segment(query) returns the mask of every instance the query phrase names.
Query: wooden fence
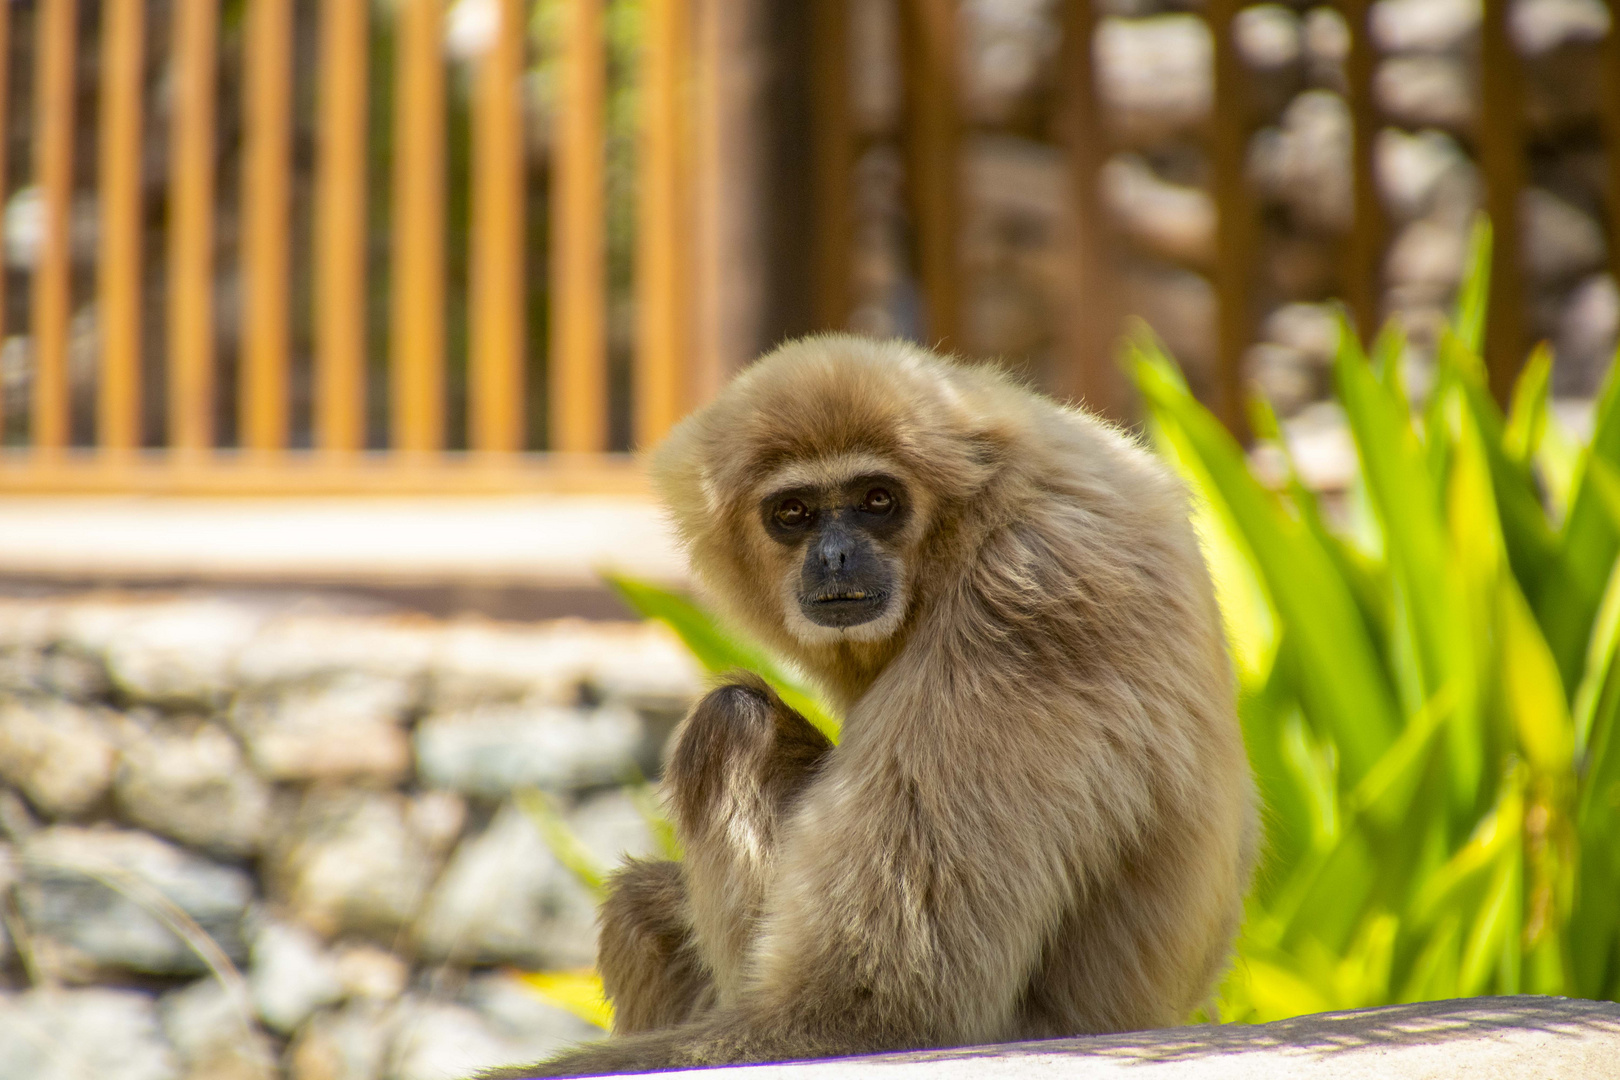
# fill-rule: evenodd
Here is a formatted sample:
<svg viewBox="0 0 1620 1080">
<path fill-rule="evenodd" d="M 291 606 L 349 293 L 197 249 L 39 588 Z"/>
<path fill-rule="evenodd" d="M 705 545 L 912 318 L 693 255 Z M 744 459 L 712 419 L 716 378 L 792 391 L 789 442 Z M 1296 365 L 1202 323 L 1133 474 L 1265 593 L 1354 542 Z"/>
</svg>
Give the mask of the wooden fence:
<svg viewBox="0 0 1620 1080">
<path fill-rule="evenodd" d="M 526 132 L 521 83 L 533 53 L 526 0 L 487 0 L 497 19 L 474 64 L 466 273 L 465 451 L 447 448 L 446 0 L 318 0 L 316 142 L 313 160 L 311 447 L 289 448 L 290 346 L 295 260 L 289 193 L 301 163 L 292 160 L 294 0 L 245 0 L 238 192 L 221 192 L 218 100 L 221 0 L 161 0 L 170 16 L 167 39 L 152 40 L 148 0 L 34 0 L 19 36 L 19 6 L 0 2 L 0 116 L 8 116 L 7 89 L 29 88 L 30 176 L 40 201 L 38 251 L 29 274 L 30 399 L 22 444 L 0 451 L 0 491 L 148 490 L 229 492 L 512 489 L 625 490 L 640 484 L 628 459 L 609 453 L 604 183 L 605 83 L 603 0 L 565 0 L 548 177 L 544 393 L 531 395 L 523 383 L 537 319 L 526 305 Z M 697 0 L 645 0 L 636 163 L 635 342 L 631 364 L 632 443 L 654 442 L 714 381 L 693 355 L 694 201 L 706 118 L 693 59 Z M 904 133 L 916 274 L 927 304 L 929 339 L 951 344 L 960 318 L 960 144 L 954 0 L 900 0 Z M 1109 356 L 1118 304 L 1109 305 L 1113 245 L 1095 181 L 1107 149 L 1092 72 L 1091 37 L 1098 15 L 1091 0 L 1066 0 L 1063 102 L 1079 237 L 1066 374 L 1054 388 L 1119 413 L 1128 407 Z M 1219 300 L 1218 412 L 1241 430 L 1242 354 L 1253 339 L 1258 214 L 1243 174 L 1253 117 L 1232 35 L 1239 0 L 1210 0 L 1205 9 L 1214 36 L 1214 107 L 1207 133 L 1219 226 L 1214 279 Z M 1478 152 L 1498 235 L 1489 360 L 1494 387 L 1504 392 L 1522 355 L 1524 323 L 1517 245 L 1517 195 L 1524 182 L 1519 61 L 1508 39 L 1504 2 L 1486 0 Z M 815 0 L 813 61 L 817 319 L 826 327 L 849 318 L 852 235 L 848 0 Z M 393 18 L 386 448 L 366 447 L 368 322 L 367 147 L 371 19 Z M 1343 273 L 1345 299 L 1362 328 L 1374 325 L 1386 230 L 1373 184 L 1371 141 L 1377 129 L 1367 0 L 1340 0 L 1353 42 L 1346 69 L 1354 131 L 1354 218 Z M 95 42 L 96 351 L 93 431 L 77 438 L 71 417 L 75 188 L 86 42 Z M 222 447 L 216 431 L 218 207 L 237 197 L 235 254 L 241 303 L 233 446 Z M 169 64 L 164 233 L 157 253 L 142 223 L 149 71 L 154 55 Z M 143 290 L 155 264 L 164 275 L 161 446 L 142 445 Z M 1620 147 L 1620 30 L 1608 36 L 1607 138 Z M 1620 153 L 1609 154 L 1611 221 L 1620 221 Z M 546 443 L 535 447 L 527 402 L 544 400 Z"/>
</svg>

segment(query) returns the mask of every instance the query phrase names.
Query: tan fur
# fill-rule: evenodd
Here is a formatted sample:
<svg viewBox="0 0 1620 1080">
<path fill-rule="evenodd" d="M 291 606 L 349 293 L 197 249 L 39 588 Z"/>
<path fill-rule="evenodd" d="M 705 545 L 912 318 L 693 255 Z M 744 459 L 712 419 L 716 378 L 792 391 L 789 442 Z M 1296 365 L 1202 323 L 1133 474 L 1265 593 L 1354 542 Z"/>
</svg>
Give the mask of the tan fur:
<svg viewBox="0 0 1620 1080">
<path fill-rule="evenodd" d="M 754 682 L 710 694 L 678 733 L 668 777 L 687 861 L 628 869 L 606 907 L 600 959 L 623 1033 L 542 1064 L 497 1072 L 498 1077 L 562 1076 L 778 1060 L 1146 1028 L 1180 1023 L 1207 995 L 1226 960 L 1251 867 L 1256 815 L 1217 610 L 1177 483 L 1126 435 L 1080 411 L 1064 409 L 988 368 L 955 364 L 905 344 L 831 335 L 793 342 L 760 361 L 676 430 L 654 459 L 655 477 L 703 583 L 734 618 L 816 676 L 847 713 L 840 746 L 818 748 L 804 721 Z M 838 479 L 871 471 L 874 461 L 904 482 L 914 511 L 894 543 L 905 570 L 898 615 L 878 634 L 816 627 L 789 608 L 798 555 L 766 537 L 757 504 L 782 477 Z"/>
</svg>

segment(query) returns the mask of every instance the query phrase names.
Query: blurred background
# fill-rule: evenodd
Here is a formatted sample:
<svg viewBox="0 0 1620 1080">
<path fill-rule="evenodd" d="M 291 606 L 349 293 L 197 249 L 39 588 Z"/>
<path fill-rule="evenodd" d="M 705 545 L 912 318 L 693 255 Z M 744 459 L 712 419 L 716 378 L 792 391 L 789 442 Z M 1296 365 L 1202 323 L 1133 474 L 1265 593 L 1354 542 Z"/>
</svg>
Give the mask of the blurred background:
<svg viewBox="0 0 1620 1080">
<path fill-rule="evenodd" d="M 1205 524 L 1244 682 L 1247 733 L 1278 827 L 1229 1020 L 1465 992 L 1620 991 L 1613 917 L 1590 926 L 1574 882 L 1577 848 L 1608 836 L 1586 778 L 1603 773 L 1620 593 L 1607 587 L 1618 541 L 1583 444 L 1620 464 L 1599 400 L 1620 335 L 1620 40 L 1605 0 L 384 0 L 0 0 L 0 1077 L 268 1077 L 426 1080 L 542 1053 L 593 1032 L 591 885 L 603 865 L 664 842 L 650 787 L 663 739 L 719 658 L 681 644 L 685 571 L 632 457 L 774 343 L 818 329 L 902 337 L 1009 367 L 1051 393 L 1168 437 L 1215 517 Z M 1247 451 L 1267 497 L 1294 481 L 1367 624 L 1369 681 L 1401 761 L 1333 726 L 1323 689 L 1282 690 L 1279 638 L 1312 611 L 1259 569 L 1264 517 L 1244 519 L 1200 407 Z M 1412 585 L 1441 563 L 1402 562 L 1390 490 L 1360 464 L 1379 446 L 1433 471 L 1436 539 L 1480 551 L 1460 512 L 1472 430 L 1441 405 L 1476 413 L 1498 485 L 1482 505 L 1502 557 L 1425 608 Z M 1478 719 L 1480 753 L 1394 886 L 1345 853 L 1408 812 L 1356 824 L 1369 789 L 1423 756 L 1446 709 Z M 1386 323 L 1377 378 L 1424 423 L 1377 426 L 1345 404 L 1339 325 L 1368 345 Z M 1178 361 L 1188 395 L 1118 360 L 1118 342 L 1146 326 Z M 1568 776 L 1512 771 L 1548 757 L 1527 715 L 1569 727 Z M 1465 673 L 1410 653 L 1489 622 Z M 1519 828 L 1497 875 L 1478 838 L 1511 811 Z M 1570 551 L 1578 597 L 1537 590 Z M 1497 684 L 1509 643 L 1531 682 Z M 1481 580 L 1521 600 L 1466 600 Z M 1353 893 L 1325 922 L 1297 915 Z M 1481 295 L 1459 297 L 1475 250 Z"/>
</svg>

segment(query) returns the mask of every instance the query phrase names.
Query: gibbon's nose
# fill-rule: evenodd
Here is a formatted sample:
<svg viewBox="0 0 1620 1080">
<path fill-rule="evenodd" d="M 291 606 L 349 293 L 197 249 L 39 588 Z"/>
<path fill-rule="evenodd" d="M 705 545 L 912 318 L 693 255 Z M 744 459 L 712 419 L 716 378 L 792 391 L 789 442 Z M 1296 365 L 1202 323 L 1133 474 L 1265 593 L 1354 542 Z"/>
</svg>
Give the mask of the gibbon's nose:
<svg viewBox="0 0 1620 1080">
<path fill-rule="evenodd" d="M 817 555 L 824 570 L 836 574 L 844 571 L 853 553 L 853 539 L 845 529 L 833 524 L 825 529 L 818 541 L 817 548 Z"/>
</svg>

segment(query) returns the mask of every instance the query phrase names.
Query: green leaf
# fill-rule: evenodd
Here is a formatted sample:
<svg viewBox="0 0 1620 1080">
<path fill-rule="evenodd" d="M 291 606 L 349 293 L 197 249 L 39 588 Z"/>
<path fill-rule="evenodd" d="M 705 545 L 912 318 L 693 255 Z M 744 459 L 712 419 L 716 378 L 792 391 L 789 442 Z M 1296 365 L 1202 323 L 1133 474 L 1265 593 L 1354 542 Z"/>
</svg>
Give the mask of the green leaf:
<svg viewBox="0 0 1620 1080">
<path fill-rule="evenodd" d="M 713 615 L 681 595 L 641 581 L 610 574 L 604 577 L 629 606 L 643 617 L 659 621 L 670 627 L 700 662 L 712 675 L 722 675 L 739 669 L 754 672 L 766 680 L 789 707 L 797 711 L 835 743 L 838 739 L 840 724 L 833 709 L 803 679 L 791 674 L 757 645 L 738 632 L 723 626 Z"/>
<path fill-rule="evenodd" d="M 1542 775 L 1558 778 L 1568 777 L 1574 763 L 1575 733 L 1557 667 L 1543 635 L 1516 583 L 1504 576 L 1499 587 L 1497 620 L 1501 638 L 1499 665 L 1507 710 L 1512 720 L 1523 753 L 1534 769 Z"/>
<path fill-rule="evenodd" d="M 1310 713 L 1337 742 L 1348 775 L 1359 780 L 1393 738 L 1396 712 L 1387 682 L 1351 592 L 1327 553 L 1301 523 L 1285 515 L 1276 497 L 1261 487 L 1249 472 L 1244 455 L 1228 432 L 1181 385 L 1169 361 L 1149 346 L 1138 344 L 1132 354 L 1132 374 L 1154 418 L 1187 459 L 1196 461 L 1208 478 L 1210 500 L 1220 499 L 1245 540 L 1300 659 L 1300 692 Z"/>
<path fill-rule="evenodd" d="M 1569 513 L 1564 524 L 1560 565 L 1564 572 L 1549 583 L 1535 605 L 1566 686 L 1579 685 L 1592 623 L 1616 555 L 1620 550 L 1620 530 L 1593 478 L 1593 461 L 1601 461 L 1610 468 L 1620 468 L 1620 364 L 1612 364 L 1594 414 L 1594 432 L 1584 468 L 1579 468 Z"/>
<path fill-rule="evenodd" d="M 1552 351 L 1544 341 L 1536 347 L 1515 380 L 1503 442 L 1504 451 L 1517 463 L 1526 464 L 1538 449 L 1545 430 L 1549 406 Z"/>
<path fill-rule="evenodd" d="M 1487 216 L 1480 214 L 1475 217 L 1466 256 L 1466 271 L 1457 295 L 1455 311 L 1452 322 L 1459 343 L 1471 354 L 1478 356 L 1482 350 L 1486 311 L 1489 294 L 1492 253 L 1492 226 Z"/>
<path fill-rule="evenodd" d="M 1454 802 L 1460 807 L 1471 807 L 1477 795 L 1483 766 L 1476 697 L 1475 660 L 1469 638 L 1455 632 L 1455 614 L 1465 610 L 1461 582 L 1448 552 L 1439 500 L 1410 418 L 1376 381 L 1347 323 L 1341 323 L 1340 347 L 1335 364 L 1337 384 L 1367 482 L 1384 529 L 1390 563 L 1398 579 L 1397 597 L 1407 607 L 1424 699 L 1430 698 L 1449 685 L 1457 700 L 1450 716 L 1449 756 Z"/>
</svg>

